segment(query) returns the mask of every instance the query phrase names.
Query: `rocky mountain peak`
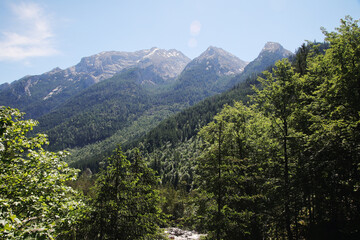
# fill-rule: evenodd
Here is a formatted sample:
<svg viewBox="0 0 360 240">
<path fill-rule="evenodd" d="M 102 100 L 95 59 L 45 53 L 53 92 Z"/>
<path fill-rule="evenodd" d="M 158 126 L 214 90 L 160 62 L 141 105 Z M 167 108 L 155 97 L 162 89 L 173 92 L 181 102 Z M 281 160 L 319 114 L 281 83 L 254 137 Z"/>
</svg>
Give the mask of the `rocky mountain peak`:
<svg viewBox="0 0 360 240">
<path fill-rule="evenodd" d="M 137 60 L 136 66 L 143 70 L 143 73 L 150 71 L 161 77 L 162 79 L 166 80 L 176 78 L 182 71 L 185 67 L 191 60 L 181 52 L 174 49 L 167 50 L 156 48 L 151 48 L 146 55 Z M 145 73 L 143 81 L 148 81 L 151 77 L 149 74 L 148 78 Z"/>
<path fill-rule="evenodd" d="M 198 64 L 206 64 L 206 70 L 214 69 L 218 75 L 231 75 L 241 73 L 244 69 L 247 64 L 248 63 L 240 59 L 234 55 L 220 48 L 214 46 L 210 46 L 209 48 L 198 57 L 193 60 L 187 67 L 188 68 L 193 67 Z"/>
<path fill-rule="evenodd" d="M 114 51 L 102 52 L 98 54 L 82 58 L 79 64 L 74 67 L 74 71 L 78 73 L 85 73 L 90 74 L 98 81 L 109 78 L 126 68 L 134 68 L 138 67 L 143 69 L 151 67 L 161 78 L 166 79 L 173 78 L 180 74 L 183 69 L 190 60 L 190 59 L 180 52 L 176 50 L 166 50 L 153 47 L 154 48 L 131 52 L 120 52 Z"/>
<path fill-rule="evenodd" d="M 285 55 L 289 55 L 293 54 L 289 51 L 285 49 L 284 49 L 282 45 L 276 42 L 267 42 L 263 48 L 260 53 L 260 55 L 265 52 L 272 52 L 270 53 L 280 52 Z"/>
<path fill-rule="evenodd" d="M 290 56 L 294 54 L 288 50 L 286 50 L 283 46 L 278 43 L 274 42 L 267 42 L 259 54 L 258 57 L 248 64 L 243 72 L 244 76 L 247 76 L 252 73 L 259 72 L 260 72 L 272 66 L 275 62 L 284 58 L 288 58 Z"/>
<path fill-rule="evenodd" d="M 52 74 L 62 71 L 62 69 L 58 67 L 56 67 L 52 69 L 52 70 L 46 73 L 51 74 Z"/>
<path fill-rule="evenodd" d="M 35 118 L 47 113 L 81 91 L 103 80 L 110 78 L 126 69 L 135 68 L 139 71 L 138 78 L 136 83 L 153 85 L 162 84 L 177 77 L 191 60 L 179 51 L 173 50 L 165 50 L 157 48 L 153 48 L 132 52 L 106 51 L 90 56 L 82 58 L 80 62 L 76 65 L 65 69 L 55 68 L 45 74 L 24 77 L 10 84 L 4 84 L 0 85 L 0 103 L 4 105 L 12 105 L 28 113 L 27 116 Z M 33 109 L 32 105 L 41 106 L 39 109 Z"/>
<path fill-rule="evenodd" d="M 206 51 L 201 54 L 198 58 L 198 59 L 202 59 L 206 58 L 206 59 L 218 57 L 232 58 L 236 59 L 237 57 L 226 51 L 221 48 L 220 48 L 213 46 L 209 46 L 206 50 Z"/>
<path fill-rule="evenodd" d="M 167 50 L 156 48 L 158 47 L 154 47 L 149 50 L 149 52 L 142 58 L 144 59 L 148 58 L 152 59 L 161 58 L 167 59 L 172 58 L 179 58 L 183 60 L 190 61 L 190 59 L 188 58 L 182 53 L 181 52 L 174 49 Z"/>
</svg>

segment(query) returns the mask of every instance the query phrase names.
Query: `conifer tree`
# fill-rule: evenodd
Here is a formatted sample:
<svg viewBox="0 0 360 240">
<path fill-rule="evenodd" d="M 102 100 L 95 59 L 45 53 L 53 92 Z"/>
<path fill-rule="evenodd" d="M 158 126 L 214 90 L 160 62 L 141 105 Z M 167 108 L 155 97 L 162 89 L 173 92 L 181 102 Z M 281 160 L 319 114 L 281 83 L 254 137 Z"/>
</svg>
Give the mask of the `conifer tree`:
<svg viewBox="0 0 360 240">
<path fill-rule="evenodd" d="M 271 164 L 266 153 L 275 146 L 269 141 L 270 123 L 266 117 L 250 108 L 245 106 L 239 102 L 235 102 L 233 107 L 227 106 L 215 117 L 213 122 L 202 128 L 198 135 L 204 140 L 204 149 L 197 166 L 198 176 L 197 183 L 208 200 L 208 212 L 203 216 L 208 224 L 209 238 L 226 239 L 248 239 L 261 238 L 267 236 L 267 230 L 264 226 L 267 218 L 264 213 L 265 200 L 268 191 L 265 182 L 272 182 Z M 202 205 L 204 200 L 200 199 Z"/>
<path fill-rule="evenodd" d="M 153 171 L 146 166 L 139 154 L 138 150 L 135 150 L 133 162 L 129 161 L 118 147 L 108 160 L 107 165 L 99 174 L 96 184 L 97 194 L 93 204 L 93 211 L 91 219 L 91 223 L 93 227 L 90 231 L 90 237 L 96 239 L 151 239 L 158 234 L 159 225 L 162 224 L 162 216 L 159 206 L 159 198 L 158 193 L 155 187 L 157 180 Z"/>
</svg>

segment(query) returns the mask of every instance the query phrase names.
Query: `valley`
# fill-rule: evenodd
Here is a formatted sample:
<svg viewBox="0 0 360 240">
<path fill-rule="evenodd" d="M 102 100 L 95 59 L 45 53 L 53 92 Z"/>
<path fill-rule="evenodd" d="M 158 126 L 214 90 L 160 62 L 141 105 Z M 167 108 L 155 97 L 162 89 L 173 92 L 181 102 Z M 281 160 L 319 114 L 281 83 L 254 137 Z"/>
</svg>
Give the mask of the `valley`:
<svg viewBox="0 0 360 240">
<path fill-rule="evenodd" d="M 325 42 L 305 42 L 293 53 L 283 48 L 279 43 L 267 42 L 254 60 L 246 62 L 221 48 L 212 46 L 192 60 L 176 49 L 168 50 L 153 48 L 131 52 L 108 51 L 85 57 L 77 65 L 64 69 L 56 68 L 43 74 L 24 77 L 11 83 L 0 85 L 0 154 L 2 163 L 0 167 L 0 236 L 13 239 L 196 239 L 356 239 L 360 236 L 359 163 L 359 104 L 360 29 L 357 21 L 348 16 L 334 32 L 323 31 Z"/>
<path fill-rule="evenodd" d="M 69 160 L 71 162 L 83 161 L 81 155 L 89 159 L 88 155 L 76 154 L 83 148 L 88 152 L 96 152 L 88 148 L 100 149 L 97 147 L 107 145 L 95 155 L 98 163 L 109 154 L 119 144 L 125 145 L 148 132 L 159 123 L 172 115 L 193 105 L 207 97 L 226 91 L 241 82 L 245 81 L 246 77 L 266 69 L 279 59 L 292 55 L 289 51 L 283 49 L 281 45 L 276 43 L 267 43 L 257 58 L 246 67 L 247 63 L 220 48 L 210 47 L 197 58 L 191 61 L 180 52 L 173 50 L 168 51 L 155 48 L 130 53 L 122 52 L 105 52 L 89 57 L 85 57 L 75 66 L 64 70 L 56 69 L 39 76 L 30 76 L 12 83 L 9 87 L 0 93 L 0 104 L 18 108 L 26 113 L 26 118 L 36 118 L 40 123 L 35 132 L 47 133 L 50 141 L 49 150 L 55 151 L 67 149 L 73 153 Z M 119 139 L 120 134 L 122 139 L 118 142 L 111 139 Z M 74 159 L 76 155 L 80 159 Z"/>
</svg>

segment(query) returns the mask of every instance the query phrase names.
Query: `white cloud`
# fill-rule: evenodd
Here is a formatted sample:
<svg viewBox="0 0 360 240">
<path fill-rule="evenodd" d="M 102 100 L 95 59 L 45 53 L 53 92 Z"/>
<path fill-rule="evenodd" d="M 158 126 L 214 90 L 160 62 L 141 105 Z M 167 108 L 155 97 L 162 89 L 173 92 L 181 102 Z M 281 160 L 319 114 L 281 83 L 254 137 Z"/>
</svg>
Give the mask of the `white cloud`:
<svg viewBox="0 0 360 240">
<path fill-rule="evenodd" d="M 19 24 L 19 26 L 15 27 L 14 31 L 2 31 L 0 41 L 0 60 L 22 60 L 30 57 L 49 56 L 59 53 L 58 52 L 53 45 L 53 35 L 48 16 L 44 14 L 43 9 L 35 3 L 24 2 L 17 5 L 12 5 L 11 8 L 14 14 L 15 19 Z"/>
<path fill-rule="evenodd" d="M 199 35 L 199 34 L 201 30 L 202 25 L 201 24 L 198 20 L 193 21 L 190 25 L 190 32 L 192 36 L 196 36 Z"/>
</svg>

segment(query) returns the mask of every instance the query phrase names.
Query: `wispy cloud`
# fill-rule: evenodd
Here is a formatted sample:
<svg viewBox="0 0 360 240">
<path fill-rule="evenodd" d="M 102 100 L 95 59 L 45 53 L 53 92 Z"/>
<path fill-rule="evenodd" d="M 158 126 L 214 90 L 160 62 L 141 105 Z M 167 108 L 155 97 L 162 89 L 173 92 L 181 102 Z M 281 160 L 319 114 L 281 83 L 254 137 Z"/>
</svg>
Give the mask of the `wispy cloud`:
<svg viewBox="0 0 360 240">
<path fill-rule="evenodd" d="M 18 21 L 19 25 L 12 31 L 1 31 L 0 42 L 0 60 L 4 61 L 9 60 L 22 60 L 31 57 L 49 56 L 59 53 L 53 45 L 54 36 L 50 24 L 50 20 L 41 7 L 35 3 L 23 2 L 17 5 L 13 4 L 11 7 L 14 17 L 13 21 Z"/>
</svg>

